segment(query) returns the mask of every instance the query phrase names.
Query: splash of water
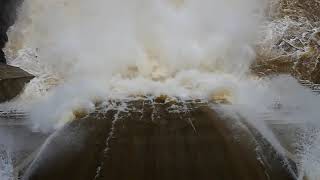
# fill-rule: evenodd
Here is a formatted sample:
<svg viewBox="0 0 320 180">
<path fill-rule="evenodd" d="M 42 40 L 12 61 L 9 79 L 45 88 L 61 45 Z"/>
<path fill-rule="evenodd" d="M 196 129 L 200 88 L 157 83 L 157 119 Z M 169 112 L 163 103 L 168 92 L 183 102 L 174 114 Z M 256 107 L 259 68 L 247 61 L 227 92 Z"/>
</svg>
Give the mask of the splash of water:
<svg viewBox="0 0 320 180">
<path fill-rule="evenodd" d="M 248 70 L 254 55 L 251 45 L 255 38 L 255 33 L 261 18 L 262 1 L 247 0 L 243 2 L 233 1 L 207 0 L 200 3 L 193 0 L 179 1 L 151 1 L 141 0 L 120 2 L 115 0 L 101 1 L 68 1 L 58 0 L 45 3 L 37 0 L 24 1 L 18 21 L 10 34 L 10 42 L 8 46 L 8 54 L 17 55 L 10 61 L 40 76 L 27 87 L 27 92 L 42 92 L 48 84 L 59 84 L 51 91 L 46 91 L 37 98 L 41 102 L 35 103 L 33 118 L 40 127 L 54 124 L 58 126 L 68 120 L 72 119 L 72 110 L 82 107 L 89 109 L 93 108 L 95 100 L 116 95 L 163 94 L 193 98 L 205 98 L 214 94 L 214 90 L 231 89 L 235 84 Z M 26 93 L 21 96 L 30 101 L 30 94 Z M 31 49 L 27 54 L 22 52 Z M 48 120 L 43 120 L 44 114 Z"/>
<path fill-rule="evenodd" d="M 320 104 L 319 98 L 303 87 L 293 78 L 286 76 L 259 79 L 249 74 L 249 68 L 254 58 L 254 50 L 253 45 L 259 41 L 258 35 L 260 24 L 264 19 L 265 1 L 249 0 L 204 0 L 200 2 L 195 0 L 127 0 L 123 1 L 113 0 L 53 0 L 45 2 L 41 0 L 26 0 L 22 6 L 18 21 L 9 33 L 10 39 L 7 49 L 10 63 L 21 67 L 38 76 L 26 88 L 25 92 L 17 99 L 4 106 L 18 106 L 30 111 L 34 127 L 43 130 L 49 130 L 60 127 L 75 117 L 74 111 L 81 109 L 85 111 L 93 110 L 97 101 L 113 98 L 121 98 L 129 96 L 150 95 L 158 96 L 164 94 L 185 99 L 199 99 L 214 100 L 222 94 L 232 105 L 232 109 L 248 119 L 253 124 L 281 151 L 282 147 L 270 131 L 265 128 L 265 119 L 259 118 L 262 113 L 271 113 L 273 119 L 283 119 L 290 123 L 296 122 L 303 123 L 315 122 L 320 114 L 317 109 Z M 276 113 L 273 107 L 276 101 L 280 102 L 283 113 Z"/>
</svg>

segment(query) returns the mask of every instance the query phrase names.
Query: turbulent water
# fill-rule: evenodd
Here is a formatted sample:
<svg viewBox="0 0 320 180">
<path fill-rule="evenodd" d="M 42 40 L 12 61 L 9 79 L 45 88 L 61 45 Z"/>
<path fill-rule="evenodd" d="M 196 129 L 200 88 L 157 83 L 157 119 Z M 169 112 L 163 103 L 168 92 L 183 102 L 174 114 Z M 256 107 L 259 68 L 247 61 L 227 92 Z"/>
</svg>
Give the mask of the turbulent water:
<svg viewBox="0 0 320 180">
<path fill-rule="evenodd" d="M 13 101 L 1 105 L 1 108 L 21 109 L 30 112 L 33 128 L 43 131 L 51 131 L 59 128 L 75 118 L 75 113 L 80 111 L 89 112 L 94 110 L 95 103 L 109 99 L 119 99 L 127 97 L 146 95 L 155 96 L 166 95 L 182 99 L 204 99 L 210 101 L 223 99 L 230 103 L 225 109 L 228 114 L 239 113 L 259 129 L 280 152 L 285 152 L 277 139 L 265 125 L 266 119 L 261 114 L 270 114 L 269 120 L 280 120 L 286 123 L 298 123 L 306 130 L 301 139 L 294 139 L 299 149 L 296 155 L 299 159 L 300 179 L 306 174 L 310 179 L 319 179 L 320 154 L 317 148 L 320 138 L 318 131 L 320 114 L 318 110 L 320 99 L 308 89 L 300 85 L 297 80 L 290 76 L 284 75 L 272 77 L 258 78 L 250 72 L 250 66 L 255 59 L 256 44 L 264 44 L 264 50 L 273 53 L 271 46 L 285 30 L 289 21 L 281 20 L 270 21 L 270 17 L 278 3 L 270 5 L 268 1 L 246 0 L 205 0 L 201 1 L 191 0 L 123 0 L 52 0 L 48 1 L 36 0 L 26 0 L 20 9 L 17 23 L 11 28 L 6 53 L 9 58 L 9 63 L 20 67 L 36 76 L 20 96 Z M 312 130 L 308 129 L 312 125 Z"/>
<path fill-rule="evenodd" d="M 9 154 L 7 151 L 1 153 L 0 162 L 0 178 L 4 180 L 14 180 L 13 172 L 14 170 L 12 160 L 10 156 L 10 152 Z"/>
</svg>

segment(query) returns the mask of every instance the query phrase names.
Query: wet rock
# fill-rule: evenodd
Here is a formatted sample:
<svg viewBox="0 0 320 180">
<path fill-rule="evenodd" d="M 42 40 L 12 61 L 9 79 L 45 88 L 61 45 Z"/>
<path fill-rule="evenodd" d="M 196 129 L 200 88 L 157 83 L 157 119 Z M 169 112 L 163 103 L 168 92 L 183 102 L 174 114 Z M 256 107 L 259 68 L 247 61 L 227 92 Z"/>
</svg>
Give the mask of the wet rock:
<svg viewBox="0 0 320 180">
<path fill-rule="evenodd" d="M 3 64 L 0 64 L 0 102 L 8 101 L 9 100 L 17 96 L 23 89 L 26 83 L 27 83 L 32 79 L 35 77 L 19 68 Z"/>
<path fill-rule="evenodd" d="M 311 33 L 303 39 L 299 39 L 299 37 L 292 37 L 292 39 L 288 40 L 283 39 L 282 41 L 286 43 L 281 43 L 275 46 L 284 51 L 280 54 L 275 54 L 278 56 L 272 58 L 273 54 L 265 55 L 258 54 L 256 62 L 253 64 L 251 68 L 254 73 L 263 76 L 277 74 L 290 74 L 298 79 L 310 81 L 314 83 L 320 83 L 320 66 L 319 62 L 320 58 L 320 31 L 315 32 Z M 303 42 L 303 47 L 298 47 L 298 44 L 294 44 L 294 40 L 299 40 L 300 43 Z"/>
<path fill-rule="evenodd" d="M 286 16 L 290 16 L 291 18 L 295 18 L 304 17 L 311 21 L 319 21 L 320 19 L 320 11 L 319 13 L 320 6 L 320 2 L 316 0 L 281 0 L 277 3 L 279 3 L 278 8 L 278 13 L 276 13 L 277 16 L 281 18 Z"/>
<path fill-rule="evenodd" d="M 279 57 L 268 59 L 265 57 L 259 57 L 255 63 L 251 66 L 251 70 L 252 70 L 254 74 L 256 74 L 260 76 L 267 76 L 277 74 L 275 75 L 284 74 L 291 74 L 293 70 L 294 62 L 291 57 L 285 56 L 279 56 Z"/>
<path fill-rule="evenodd" d="M 316 66 L 311 74 L 311 82 L 318 84 L 320 84 L 320 57 L 319 55 Z"/>
<path fill-rule="evenodd" d="M 320 58 L 320 53 L 312 50 L 311 50 L 301 54 L 303 55 L 299 57 L 295 65 L 294 67 L 293 65 L 294 75 L 297 77 L 299 77 L 299 79 L 308 80 L 317 80 L 313 77 L 317 76 L 316 71 L 317 73 L 316 67 L 318 62 L 318 58 Z"/>
<path fill-rule="evenodd" d="M 157 101 L 144 99 L 128 101 L 114 101 L 98 107 L 96 111 L 81 119 L 72 122 L 51 136 L 44 145 L 42 150 L 26 172 L 23 179 L 28 180 L 67 180 L 71 179 L 84 180 L 129 180 L 172 180 L 182 179 L 187 180 L 210 179 L 231 180 L 235 179 L 242 180 L 264 180 L 270 179 L 278 180 L 294 179 L 282 165 L 283 159 L 279 158 L 273 148 L 264 141 L 263 147 L 269 147 L 263 151 L 260 143 L 261 139 L 256 138 L 256 133 L 251 132 L 250 128 L 241 122 L 227 117 L 221 116 L 206 103 L 197 101 L 171 103 L 157 99 Z"/>
<path fill-rule="evenodd" d="M 270 36 L 266 34 L 262 35 L 267 37 L 257 45 L 257 62 L 251 66 L 254 73 L 262 76 L 276 74 L 290 74 L 301 80 L 307 80 L 316 83 L 320 82 L 319 78 L 320 76 L 320 65 L 318 65 L 320 54 L 320 2 L 316 0 L 281 0 L 277 1 L 270 1 L 272 7 L 270 19 L 270 23 L 272 30 L 272 40 L 268 39 Z"/>
</svg>

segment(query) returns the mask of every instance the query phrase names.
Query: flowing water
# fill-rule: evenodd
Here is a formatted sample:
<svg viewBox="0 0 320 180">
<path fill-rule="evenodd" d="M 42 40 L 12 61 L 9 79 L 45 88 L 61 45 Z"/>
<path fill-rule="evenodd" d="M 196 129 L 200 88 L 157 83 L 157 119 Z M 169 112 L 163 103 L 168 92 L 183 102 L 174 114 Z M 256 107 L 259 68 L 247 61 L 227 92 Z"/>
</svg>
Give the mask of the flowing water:
<svg viewBox="0 0 320 180">
<path fill-rule="evenodd" d="M 19 16 L 15 25 L 10 29 L 9 36 L 10 41 L 7 46 L 6 53 L 9 58 L 9 63 L 20 67 L 36 76 L 19 97 L 12 101 L 1 105 L 2 110 L 19 109 L 30 113 L 30 122 L 35 130 L 46 132 L 54 131 L 75 118 L 77 112 L 93 112 L 96 103 L 110 99 L 147 95 L 156 96 L 165 95 L 185 100 L 194 99 L 215 100 L 222 98 L 231 104 L 222 109 L 226 114 L 240 114 L 259 130 L 276 148 L 281 153 L 286 153 L 278 139 L 267 126 L 269 120 L 278 120 L 287 124 L 299 124 L 303 132 L 298 138 L 292 137 L 292 141 L 295 142 L 298 150 L 294 152 L 300 169 L 299 179 L 305 175 L 312 179 L 319 179 L 320 155 L 318 147 L 320 143 L 319 122 L 320 113 L 318 109 L 320 102 L 320 97 L 315 95 L 311 90 L 303 86 L 294 78 L 288 75 L 259 78 L 250 72 L 250 66 L 255 59 L 256 44 L 263 44 L 264 50 L 273 53 L 272 46 L 291 23 L 285 19 L 270 20 L 270 16 L 278 4 L 260 0 L 204 0 L 200 2 L 195 0 L 123 0 L 53 0 L 49 1 L 35 0 L 25 0 L 19 11 Z M 1 167 L 0 177 L 10 173 L 10 162 Z"/>
<path fill-rule="evenodd" d="M 4 180 L 14 180 L 14 175 L 13 177 L 14 171 L 13 173 L 14 169 L 13 167 L 12 158 L 10 156 L 10 151 L 7 146 L 4 152 L 1 152 L 0 165 L 0 178 Z"/>
</svg>

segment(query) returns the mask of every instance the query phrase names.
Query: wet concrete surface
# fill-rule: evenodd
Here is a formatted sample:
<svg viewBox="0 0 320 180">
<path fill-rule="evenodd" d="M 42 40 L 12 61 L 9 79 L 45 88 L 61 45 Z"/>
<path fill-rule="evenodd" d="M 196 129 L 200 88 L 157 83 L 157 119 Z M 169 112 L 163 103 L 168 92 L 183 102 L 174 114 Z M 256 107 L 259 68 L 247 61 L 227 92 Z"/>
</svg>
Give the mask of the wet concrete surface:
<svg viewBox="0 0 320 180">
<path fill-rule="evenodd" d="M 194 102 L 186 103 L 158 102 L 147 100 L 129 101 L 123 110 L 107 109 L 110 105 L 101 106 L 96 112 L 72 122 L 51 136 L 46 142 L 41 151 L 30 166 L 24 176 L 24 180 L 62 180 L 66 179 L 89 180 L 93 179 L 98 180 L 112 179 L 117 180 L 127 179 L 134 180 L 152 179 L 166 180 L 177 179 L 192 180 L 199 179 L 256 180 L 271 179 L 278 180 L 294 179 L 283 165 L 284 157 L 279 157 L 273 148 L 265 142 L 262 147 L 255 133 L 250 131 L 246 125 L 232 119 L 220 116 L 205 103 Z M 122 102 L 114 102 L 113 107 L 121 107 Z"/>
<path fill-rule="evenodd" d="M 0 103 L 6 101 L 10 100 L 20 94 L 26 84 L 34 78 L 34 76 L 17 67 L 15 67 L 3 64 L 0 63 Z"/>
</svg>

